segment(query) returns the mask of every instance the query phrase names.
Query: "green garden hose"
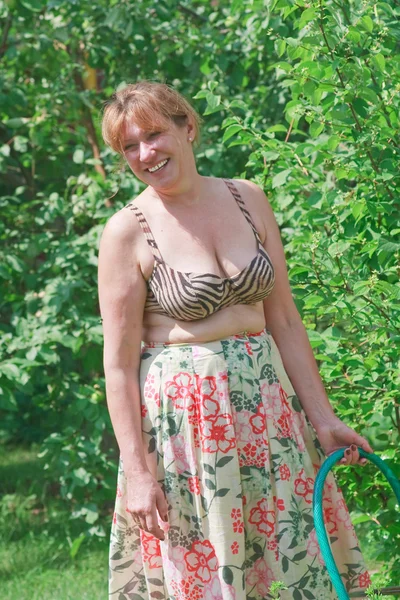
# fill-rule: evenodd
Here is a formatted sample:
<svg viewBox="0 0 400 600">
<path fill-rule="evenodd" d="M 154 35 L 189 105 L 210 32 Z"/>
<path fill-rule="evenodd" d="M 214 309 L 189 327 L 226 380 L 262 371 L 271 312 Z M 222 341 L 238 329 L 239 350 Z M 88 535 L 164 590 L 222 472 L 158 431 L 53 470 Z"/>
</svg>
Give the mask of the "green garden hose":
<svg viewBox="0 0 400 600">
<path fill-rule="evenodd" d="M 336 565 L 325 528 L 323 514 L 323 491 L 325 480 L 333 465 L 344 457 L 345 447 L 338 450 L 326 458 L 317 475 L 315 482 L 313 496 L 313 510 L 315 529 L 322 556 L 324 560 L 329 574 L 339 599 L 340 600 L 349 600 L 349 596 L 346 590 Z M 369 460 L 379 468 L 388 480 L 400 505 L 400 483 L 386 463 L 375 454 L 365 452 L 362 448 L 358 448 L 360 456 Z"/>
</svg>

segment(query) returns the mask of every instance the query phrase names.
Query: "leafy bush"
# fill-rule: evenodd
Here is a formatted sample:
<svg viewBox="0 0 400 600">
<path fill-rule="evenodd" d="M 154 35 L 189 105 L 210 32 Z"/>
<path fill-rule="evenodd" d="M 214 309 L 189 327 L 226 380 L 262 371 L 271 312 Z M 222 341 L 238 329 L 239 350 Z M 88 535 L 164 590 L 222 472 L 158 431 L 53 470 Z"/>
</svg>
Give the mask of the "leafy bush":
<svg viewBox="0 0 400 600">
<path fill-rule="evenodd" d="M 282 231 L 296 302 L 306 325 L 327 390 L 338 414 L 366 436 L 396 472 L 400 427 L 398 350 L 400 325 L 398 271 L 400 243 L 399 215 L 399 8 L 395 0 L 381 2 L 321 0 L 311 4 L 289 0 L 254 1 L 197 0 L 188 6 L 174 0 L 80 3 L 25 1 L 16 3 L 11 0 L 0 7 L 3 30 L 0 116 L 1 222 L 0 384 L 1 440 L 40 443 L 53 493 L 61 493 L 89 535 L 104 535 L 104 520 L 113 502 L 116 462 L 116 451 L 105 402 L 101 353 L 102 335 L 96 292 L 97 246 L 105 221 L 140 191 L 140 186 L 127 172 L 118 170 L 116 158 L 99 140 L 100 105 L 121 82 L 145 78 L 168 81 L 194 100 L 205 118 L 203 141 L 197 154 L 200 173 L 254 179 L 267 191 Z M 400 530 L 395 512 L 395 502 L 380 474 L 369 467 L 340 470 L 339 479 L 360 525 L 394 575 L 400 566 Z"/>
</svg>

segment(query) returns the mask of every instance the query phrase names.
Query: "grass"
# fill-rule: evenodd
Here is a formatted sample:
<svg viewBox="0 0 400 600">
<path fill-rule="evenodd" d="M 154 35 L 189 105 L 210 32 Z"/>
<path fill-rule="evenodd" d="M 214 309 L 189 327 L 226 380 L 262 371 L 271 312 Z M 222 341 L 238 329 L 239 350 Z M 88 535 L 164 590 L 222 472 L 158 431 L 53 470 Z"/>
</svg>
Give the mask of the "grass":
<svg viewBox="0 0 400 600">
<path fill-rule="evenodd" d="M 108 597 L 107 588 L 108 551 L 107 542 L 84 542 L 74 560 L 70 556 L 70 540 L 78 536 L 77 523 L 71 522 L 68 513 L 60 504 L 56 497 L 52 498 L 45 487 L 42 461 L 36 457 L 37 452 L 35 448 L 29 450 L 17 448 L 8 452 L 0 446 L 0 600 L 104 600 Z"/>
</svg>

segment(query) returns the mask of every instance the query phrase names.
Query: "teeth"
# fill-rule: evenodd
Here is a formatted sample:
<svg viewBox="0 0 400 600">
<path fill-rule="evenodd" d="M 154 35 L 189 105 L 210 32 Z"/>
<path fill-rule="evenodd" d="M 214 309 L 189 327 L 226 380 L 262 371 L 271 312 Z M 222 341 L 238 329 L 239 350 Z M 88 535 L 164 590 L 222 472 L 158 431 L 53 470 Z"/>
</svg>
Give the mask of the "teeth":
<svg viewBox="0 0 400 600">
<path fill-rule="evenodd" d="M 150 172 L 154 172 L 158 170 L 167 163 L 167 160 L 164 160 L 152 168 L 149 168 L 148 171 Z"/>
</svg>

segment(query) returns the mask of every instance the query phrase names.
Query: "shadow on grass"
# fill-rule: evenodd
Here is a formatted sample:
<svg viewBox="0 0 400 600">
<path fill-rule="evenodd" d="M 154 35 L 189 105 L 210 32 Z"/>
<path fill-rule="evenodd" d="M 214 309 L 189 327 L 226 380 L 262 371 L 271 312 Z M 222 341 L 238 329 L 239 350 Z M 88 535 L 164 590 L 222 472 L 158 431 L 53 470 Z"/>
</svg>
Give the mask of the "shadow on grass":
<svg viewBox="0 0 400 600">
<path fill-rule="evenodd" d="M 85 572 L 89 588 L 91 577 L 97 578 L 99 585 L 106 586 L 107 576 L 107 541 L 103 539 L 88 539 L 83 542 L 77 558 L 73 560 L 70 555 L 70 544 L 83 533 L 79 522 L 70 519 L 70 510 L 66 509 L 65 501 L 61 501 L 58 496 L 58 485 L 54 485 L 45 478 L 44 461 L 37 457 L 37 448 L 4 448 L 0 449 L 0 585 L 2 600 L 15 598 L 21 600 L 25 597 L 17 593 L 34 579 L 38 581 L 36 588 L 41 590 L 39 598 L 53 598 L 51 591 L 57 572 L 61 579 L 65 576 L 67 587 L 73 587 L 75 579 Z M 33 600 L 33 595 L 28 595 L 26 599 Z M 59 597 L 70 598 L 67 593 Z M 5 596 L 2 590 L 8 590 Z"/>
</svg>

